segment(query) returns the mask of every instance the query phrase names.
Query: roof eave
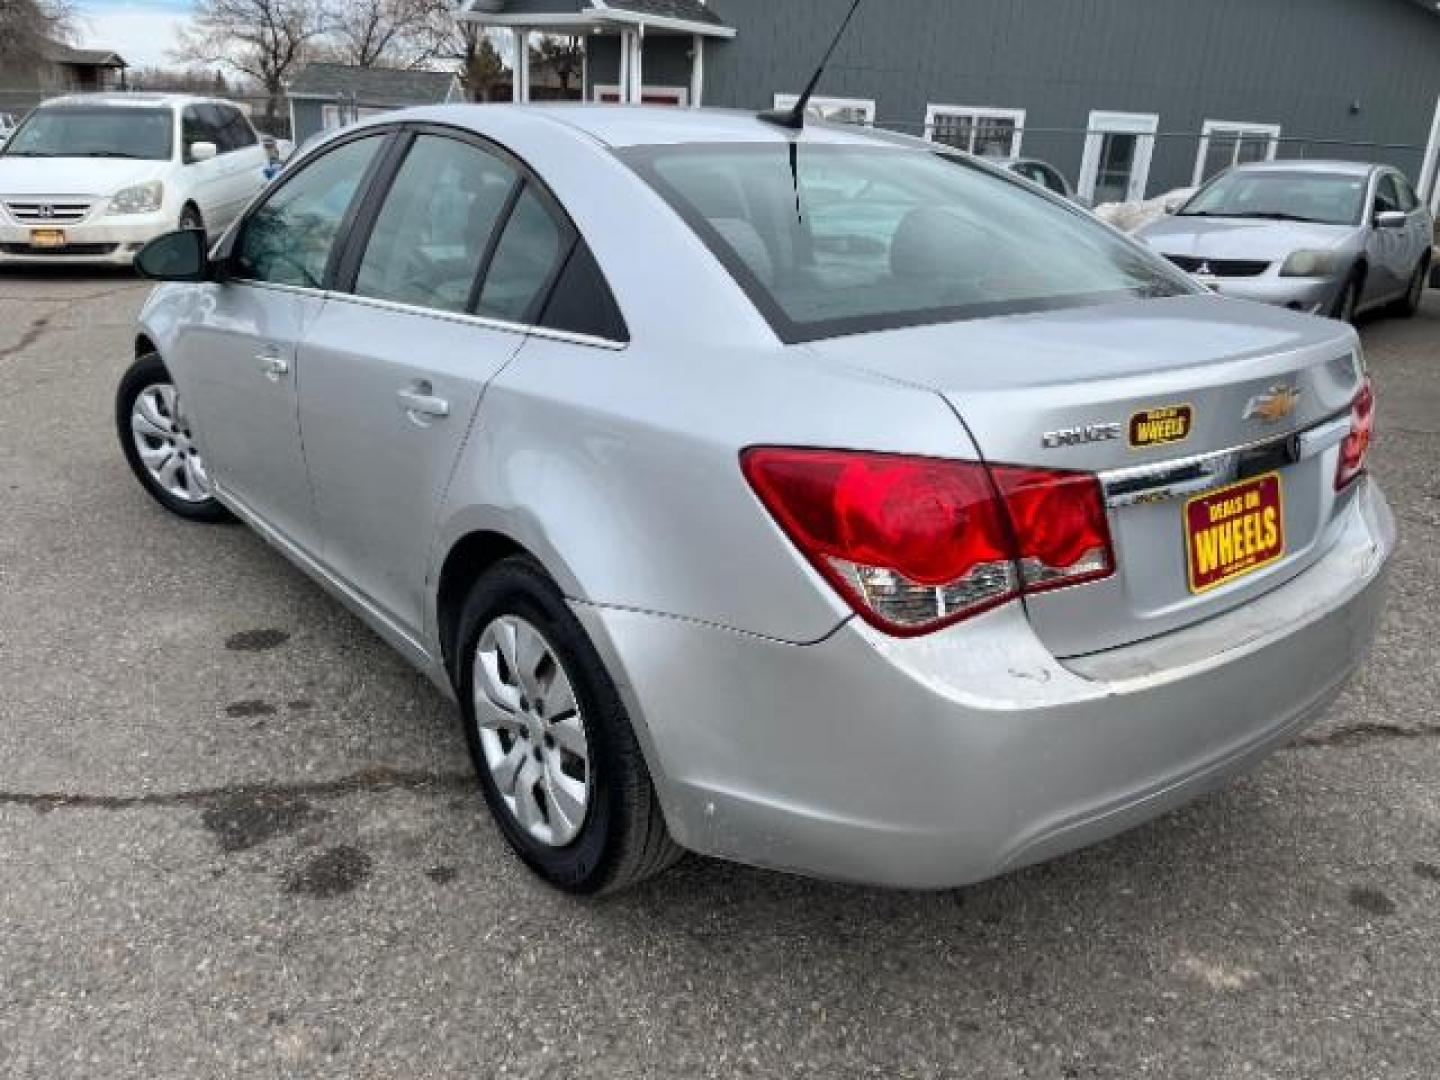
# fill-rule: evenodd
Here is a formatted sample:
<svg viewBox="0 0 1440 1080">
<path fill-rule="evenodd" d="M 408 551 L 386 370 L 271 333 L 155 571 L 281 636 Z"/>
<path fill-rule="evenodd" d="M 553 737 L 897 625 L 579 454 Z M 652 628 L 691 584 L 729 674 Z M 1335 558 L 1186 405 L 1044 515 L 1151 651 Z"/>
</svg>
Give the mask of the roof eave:
<svg viewBox="0 0 1440 1080">
<path fill-rule="evenodd" d="M 728 39 L 736 37 L 736 29 L 727 25 L 661 16 L 656 16 L 614 8 L 586 8 L 573 13 L 508 14 L 483 12 L 467 6 L 456 14 L 460 19 L 492 26 L 520 29 L 568 29 L 581 30 L 612 25 L 618 27 L 642 26 L 658 30 Z"/>
</svg>

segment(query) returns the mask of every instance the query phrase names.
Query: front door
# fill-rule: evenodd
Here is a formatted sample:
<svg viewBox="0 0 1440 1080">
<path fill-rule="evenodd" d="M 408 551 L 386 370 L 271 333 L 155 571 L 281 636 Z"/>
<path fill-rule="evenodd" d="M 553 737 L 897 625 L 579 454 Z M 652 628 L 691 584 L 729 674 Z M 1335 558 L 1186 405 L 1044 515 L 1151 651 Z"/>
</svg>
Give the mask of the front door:
<svg viewBox="0 0 1440 1080">
<path fill-rule="evenodd" d="M 346 214 L 385 138 L 379 135 L 341 144 L 288 177 L 242 225 L 227 261 L 227 281 L 207 287 L 202 303 L 203 315 L 181 343 L 181 366 L 198 392 L 191 394 L 202 452 L 219 491 L 292 543 L 311 551 L 318 546 L 318 533 L 299 430 L 297 385 L 300 375 L 298 344 L 324 309 L 327 268 Z"/>
<path fill-rule="evenodd" d="M 346 294 L 332 297 L 301 346 L 300 415 L 327 567 L 400 629 L 415 637 L 422 631 L 431 542 L 442 499 L 485 387 L 516 353 L 571 242 L 569 227 L 509 158 L 481 141 L 424 129 L 416 135 L 366 237 L 357 234 L 338 286 Z"/>
<path fill-rule="evenodd" d="M 1080 176 L 1079 193 L 1094 204 L 1141 201 L 1145 198 L 1159 117 L 1153 114 L 1091 112 Z"/>
</svg>

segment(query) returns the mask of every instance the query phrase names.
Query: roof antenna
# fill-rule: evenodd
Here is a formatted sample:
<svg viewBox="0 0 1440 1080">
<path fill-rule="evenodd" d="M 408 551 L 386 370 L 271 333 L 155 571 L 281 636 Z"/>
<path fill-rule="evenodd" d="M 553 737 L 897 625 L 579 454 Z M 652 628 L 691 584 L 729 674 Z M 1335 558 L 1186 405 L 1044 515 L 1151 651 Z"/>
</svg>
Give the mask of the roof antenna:
<svg viewBox="0 0 1440 1080">
<path fill-rule="evenodd" d="M 850 10 L 809 82 L 792 109 L 774 109 L 761 112 L 758 116 L 760 120 L 797 131 L 803 130 L 805 123 L 805 115 L 810 101 L 833 55 L 863 0 L 854 0 Z"/>
</svg>

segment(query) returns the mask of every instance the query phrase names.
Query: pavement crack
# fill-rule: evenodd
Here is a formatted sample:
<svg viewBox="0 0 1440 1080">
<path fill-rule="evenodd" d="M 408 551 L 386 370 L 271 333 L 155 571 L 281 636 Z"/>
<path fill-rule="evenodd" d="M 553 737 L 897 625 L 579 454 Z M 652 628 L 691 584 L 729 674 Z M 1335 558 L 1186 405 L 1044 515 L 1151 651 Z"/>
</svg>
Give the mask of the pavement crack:
<svg viewBox="0 0 1440 1080">
<path fill-rule="evenodd" d="M 41 316 L 34 319 L 15 344 L 4 348 L 0 350 L 0 360 L 5 360 L 25 350 L 37 342 L 41 337 L 50 323 L 50 316 Z"/>
<path fill-rule="evenodd" d="M 374 767 L 333 779 L 302 783 L 250 783 L 172 792 L 159 792 L 130 795 L 65 792 L 0 792 L 0 806 L 28 806 L 42 811 L 64 808 L 95 808 L 111 810 L 180 806 L 206 806 L 221 800 L 243 797 L 258 799 L 302 798 L 333 798 L 361 792 L 381 792 L 397 790 L 443 793 L 472 790 L 476 783 L 473 773 L 437 773 Z"/>
<path fill-rule="evenodd" d="M 1417 727 L 1408 727 L 1385 723 L 1363 723 L 1335 729 L 1322 735 L 1307 736 L 1290 744 L 1290 749 L 1321 749 L 1352 746 L 1377 741 L 1440 738 L 1440 725 L 1421 725 Z"/>
</svg>

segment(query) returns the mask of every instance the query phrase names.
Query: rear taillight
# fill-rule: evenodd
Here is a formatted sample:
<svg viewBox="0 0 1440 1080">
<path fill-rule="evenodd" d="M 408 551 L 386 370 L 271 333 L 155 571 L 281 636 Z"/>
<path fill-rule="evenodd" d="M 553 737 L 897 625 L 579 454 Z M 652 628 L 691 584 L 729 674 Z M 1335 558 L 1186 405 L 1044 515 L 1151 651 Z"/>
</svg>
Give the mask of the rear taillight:
<svg viewBox="0 0 1440 1080">
<path fill-rule="evenodd" d="M 1337 490 L 1342 489 L 1364 472 L 1366 459 L 1373 435 L 1374 411 L 1374 396 L 1371 381 L 1366 378 L 1352 403 L 1350 433 L 1341 445 L 1335 483 Z"/>
<path fill-rule="evenodd" d="M 753 488 L 788 536 L 863 618 L 891 634 L 910 636 L 927 633 L 1006 602 L 1021 595 L 1104 577 L 1113 572 L 1114 562 L 1098 480 L 1090 475 L 877 453 L 787 448 L 754 448 L 742 454 L 742 467 Z"/>
</svg>

